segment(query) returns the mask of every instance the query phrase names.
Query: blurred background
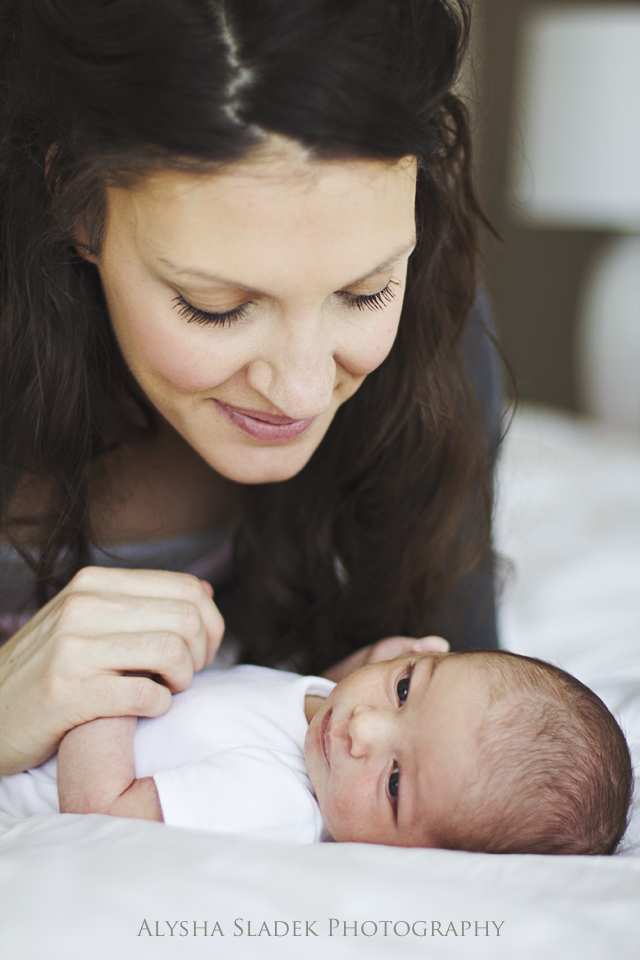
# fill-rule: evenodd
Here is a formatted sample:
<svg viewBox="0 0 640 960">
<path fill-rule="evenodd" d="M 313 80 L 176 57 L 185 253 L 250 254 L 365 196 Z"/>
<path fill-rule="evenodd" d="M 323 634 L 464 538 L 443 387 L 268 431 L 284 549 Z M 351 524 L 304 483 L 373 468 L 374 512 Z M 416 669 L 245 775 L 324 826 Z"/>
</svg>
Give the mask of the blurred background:
<svg viewBox="0 0 640 960">
<path fill-rule="evenodd" d="M 591 2 L 587 0 L 537 3 L 530 0 L 473 0 L 475 18 L 472 53 L 462 85 L 474 106 L 477 182 L 483 206 L 503 241 L 484 235 L 484 276 L 503 348 L 515 373 L 521 398 L 575 412 L 591 413 L 618 429 L 640 433 L 640 2 Z"/>
<path fill-rule="evenodd" d="M 472 0 L 475 16 L 472 51 L 460 88 L 472 107 L 475 128 L 476 179 L 483 207 L 503 240 L 483 236 L 484 277 L 503 350 L 515 374 L 522 405 L 505 438 L 497 476 L 496 547 L 509 562 L 499 605 L 500 637 L 504 648 L 552 660 L 592 686 L 621 720 L 632 746 L 640 788 L 640 505 L 640 0 Z M 628 682 L 630 714 L 613 693 L 615 671 Z M 640 851 L 640 794 L 637 790 L 635 826 L 627 841 Z"/>
</svg>

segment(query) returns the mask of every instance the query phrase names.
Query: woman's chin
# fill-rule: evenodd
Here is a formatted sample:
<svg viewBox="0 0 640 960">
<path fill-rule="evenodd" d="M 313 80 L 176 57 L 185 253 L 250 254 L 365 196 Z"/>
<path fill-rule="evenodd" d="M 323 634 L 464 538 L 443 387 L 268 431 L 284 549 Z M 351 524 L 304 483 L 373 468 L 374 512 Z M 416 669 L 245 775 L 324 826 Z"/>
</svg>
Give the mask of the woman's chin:
<svg viewBox="0 0 640 960">
<path fill-rule="evenodd" d="M 236 483 L 250 485 L 282 482 L 292 478 L 304 468 L 315 451 L 317 444 L 298 444 L 293 442 L 281 445 L 267 445 L 250 448 L 242 443 L 222 451 L 219 447 L 208 456 L 206 451 L 200 451 L 201 455 L 217 473 Z"/>
</svg>

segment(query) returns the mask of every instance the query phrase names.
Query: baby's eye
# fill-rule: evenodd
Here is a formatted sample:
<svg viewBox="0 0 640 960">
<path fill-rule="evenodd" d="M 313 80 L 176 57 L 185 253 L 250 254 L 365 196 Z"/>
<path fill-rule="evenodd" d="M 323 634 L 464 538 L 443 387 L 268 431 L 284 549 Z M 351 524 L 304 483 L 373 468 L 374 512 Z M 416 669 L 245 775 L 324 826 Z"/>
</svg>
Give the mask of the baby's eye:
<svg viewBox="0 0 640 960">
<path fill-rule="evenodd" d="M 403 678 L 397 685 L 397 693 L 398 699 L 400 703 L 404 703 L 407 699 L 409 690 L 410 682 L 410 675 Z"/>
<path fill-rule="evenodd" d="M 394 765 L 394 769 L 389 779 L 388 786 L 388 791 L 391 798 L 396 802 L 398 798 L 399 784 L 399 771 L 396 763 Z"/>
</svg>

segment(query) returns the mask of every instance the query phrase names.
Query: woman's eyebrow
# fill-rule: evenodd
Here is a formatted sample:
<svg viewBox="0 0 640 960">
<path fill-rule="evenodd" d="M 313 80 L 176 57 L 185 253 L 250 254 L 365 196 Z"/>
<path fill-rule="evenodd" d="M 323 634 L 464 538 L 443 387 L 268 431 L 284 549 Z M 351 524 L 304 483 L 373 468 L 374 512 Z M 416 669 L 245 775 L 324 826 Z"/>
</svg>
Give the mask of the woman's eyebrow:
<svg viewBox="0 0 640 960">
<path fill-rule="evenodd" d="M 394 252 L 387 260 L 365 275 L 349 283 L 344 285 L 345 287 L 356 286 L 384 271 L 388 269 L 412 253 L 415 248 L 417 241 L 415 234 L 410 242 L 405 244 Z"/>
<path fill-rule="evenodd" d="M 258 292 L 244 285 L 208 272 L 188 267 L 182 267 L 175 264 L 167 258 L 162 256 L 158 256 L 158 261 L 168 267 L 173 272 L 178 275 L 191 277 L 212 282 L 248 293 L 255 294 Z"/>
<path fill-rule="evenodd" d="M 186 276 L 220 284 L 240 291 L 256 295 L 257 291 L 233 280 L 227 279 L 211 273 L 190 267 L 182 267 L 174 263 L 164 256 L 158 256 L 157 260 L 166 266 L 177 275 Z M 352 287 L 360 284 L 393 266 L 413 251 L 417 241 L 415 235 L 410 242 L 404 244 L 398 249 L 385 261 L 364 276 L 342 286 L 346 287 Z"/>
</svg>

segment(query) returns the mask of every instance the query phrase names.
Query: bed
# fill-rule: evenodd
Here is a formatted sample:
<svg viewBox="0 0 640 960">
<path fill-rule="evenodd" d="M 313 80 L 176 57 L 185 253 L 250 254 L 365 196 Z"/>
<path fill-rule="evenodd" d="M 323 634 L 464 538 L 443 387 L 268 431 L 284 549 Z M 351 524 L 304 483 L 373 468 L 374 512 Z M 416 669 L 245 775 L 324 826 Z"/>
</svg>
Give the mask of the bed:
<svg viewBox="0 0 640 960">
<path fill-rule="evenodd" d="M 610 858 L 511 856 L 329 844 L 307 847 L 288 847 L 99 816 L 41 816 L 22 821 L 0 816 L 0 951 L 6 960 L 187 960 L 191 958 L 310 960 L 314 958 L 447 958 L 625 960 L 640 957 L 640 808 L 638 803 L 621 851 Z M 636 766 L 640 760 L 640 445 L 630 437 L 552 411 L 529 408 L 518 412 L 505 445 L 499 475 L 496 542 L 511 566 L 505 565 L 501 617 L 503 644 L 511 650 L 541 656 L 566 668 L 595 689 L 618 716 L 628 736 Z"/>
</svg>

